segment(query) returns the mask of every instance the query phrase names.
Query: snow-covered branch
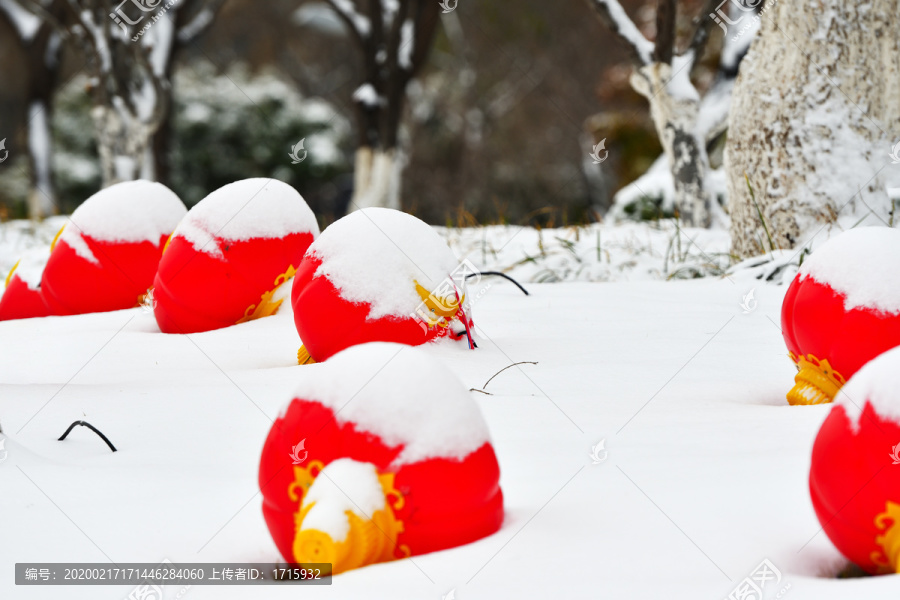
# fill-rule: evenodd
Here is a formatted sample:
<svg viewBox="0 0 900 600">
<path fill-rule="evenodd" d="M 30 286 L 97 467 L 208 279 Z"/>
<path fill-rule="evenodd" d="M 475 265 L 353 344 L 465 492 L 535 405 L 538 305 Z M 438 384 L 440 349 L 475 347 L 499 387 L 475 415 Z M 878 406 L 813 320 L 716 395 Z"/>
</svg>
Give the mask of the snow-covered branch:
<svg viewBox="0 0 900 600">
<path fill-rule="evenodd" d="M 633 61 L 639 66 L 649 64 L 652 60 L 654 49 L 654 43 L 645 38 L 617 0 L 587 0 L 596 10 L 599 17 L 610 30 L 626 43 Z"/>
<path fill-rule="evenodd" d="M 326 0 L 332 7 L 339 16 L 348 26 L 355 35 L 361 40 L 368 37 L 371 31 L 371 23 L 369 18 L 358 12 L 355 5 L 352 0 Z"/>
<path fill-rule="evenodd" d="M 14 0 L 0 0 L 0 12 L 5 16 L 13 27 L 21 40 L 27 43 L 34 39 L 42 24 L 42 19 L 23 7 Z"/>
<path fill-rule="evenodd" d="M 36 0 L 0 0 L 0 7 L 3 13 L 8 15 L 13 19 L 13 12 L 19 13 L 14 17 L 20 19 L 20 23 L 14 23 L 15 30 L 22 31 L 19 27 L 25 27 L 27 33 L 31 26 L 27 25 L 31 18 L 35 19 L 38 24 L 45 23 L 54 28 L 59 35 L 65 39 L 68 39 L 68 30 L 57 16 Z M 23 37 L 24 42 L 30 40 Z"/>
<path fill-rule="evenodd" d="M 714 21 L 707 15 L 716 5 L 710 0 L 704 3 L 703 13 L 695 20 L 696 28 L 688 45 L 682 53 L 677 53 L 677 2 L 673 0 L 658 0 L 656 19 L 656 40 L 652 43 L 643 36 L 617 0 L 588 0 L 607 27 L 627 44 L 634 66 L 631 82 L 632 87 L 647 99 L 650 106 L 650 113 L 666 156 L 673 183 L 675 212 L 689 225 L 705 227 L 711 224 L 710 197 L 705 187 L 706 174 L 709 167 L 704 132 L 698 132 L 700 97 L 690 78 L 695 64 L 705 48 Z"/>
<path fill-rule="evenodd" d="M 182 45 L 188 44 L 194 41 L 208 29 L 214 21 L 215 17 L 225 0 L 208 0 L 204 6 L 185 22 L 179 26 L 177 37 L 177 42 Z"/>
</svg>

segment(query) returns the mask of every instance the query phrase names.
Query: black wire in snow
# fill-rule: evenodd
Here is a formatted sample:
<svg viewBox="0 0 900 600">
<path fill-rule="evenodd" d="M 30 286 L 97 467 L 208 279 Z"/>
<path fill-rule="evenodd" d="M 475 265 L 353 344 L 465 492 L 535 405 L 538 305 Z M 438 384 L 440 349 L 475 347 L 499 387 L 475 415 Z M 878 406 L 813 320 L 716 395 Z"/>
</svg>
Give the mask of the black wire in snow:
<svg viewBox="0 0 900 600">
<path fill-rule="evenodd" d="M 85 426 L 97 434 L 108 446 L 114 453 L 118 450 L 115 447 L 105 435 L 92 425 L 82 420 L 80 420 L 72 423 L 64 433 L 58 440 L 59 441 L 65 440 L 69 433 L 73 430 L 75 426 Z"/>
<path fill-rule="evenodd" d="M 504 273 L 495 271 L 481 271 L 481 272 L 466 274 L 466 278 L 485 275 L 490 276 L 497 276 L 502 277 L 513 283 L 515 285 L 526 295 L 530 295 L 528 291 L 521 285 L 515 280 L 511 277 Z"/>
</svg>

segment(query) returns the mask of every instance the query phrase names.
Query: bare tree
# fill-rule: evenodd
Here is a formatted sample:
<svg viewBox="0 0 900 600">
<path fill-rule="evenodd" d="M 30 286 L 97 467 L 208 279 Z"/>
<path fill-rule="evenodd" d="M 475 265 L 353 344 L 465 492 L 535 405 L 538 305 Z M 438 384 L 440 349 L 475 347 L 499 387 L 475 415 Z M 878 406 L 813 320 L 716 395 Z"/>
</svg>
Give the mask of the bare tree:
<svg viewBox="0 0 900 600">
<path fill-rule="evenodd" d="M 374 206 L 400 207 L 400 173 L 403 163 L 398 147 L 399 130 L 405 104 L 406 89 L 409 82 L 421 69 L 426 60 L 432 44 L 440 12 L 440 3 L 435 0 L 327 0 L 331 6 L 345 23 L 362 58 L 362 75 L 360 84 L 352 95 L 357 110 L 358 138 L 355 163 L 352 209 Z"/>
<path fill-rule="evenodd" d="M 13 0 L 0 0 L 0 19 L 6 19 L 16 35 L 25 53 L 27 82 L 26 91 L 27 121 L 26 125 L 32 188 L 28 198 L 28 212 L 30 218 L 39 219 L 56 212 L 56 196 L 51 177 L 51 142 L 50 125 L 53 95 L 58 84 L 61 41 L 59 34 L 51 26 L 24 9 Z M 59 16 L 62 11 L 62 0 L 56 0 L 48 5 L 47 12 Z"/>
<path fill-rule="evenodd" d="M 64 0 L 62 16 L 56 16 L 47 9 L 47 0 L 15 0 L 20 4 L 52 26 L 59 35 L 79 48 L 87 59 L 92 105 L 91 113 L 100 157 L 103 186 L 144 176 L 153 179 L 151 142 L 167 112 L 171 97 L 168 73 L 172 53 L 177 37 L 174 9 L 157 0 L 116 4 L 105 0 Z M 184 27 L 204 28 L 211 17 L 202 11 L 196 11 L 197 23 L 192 18 Z"/>
<path fill-rule="evenodd" d="M 709 16 L 722 0 L 707 0 L 698 17 L 694 19 L 693 33 L 685 48 L 679 51 L 676 38 L 677 0 L 658 0 L 656 18 L 656 40 L 652 42 L 642 35 L 632 19 L 628 17 L 618 0 L 587 0 L 595 8 L 600 19 L 625 45 L 634 68 L 630 81 L 633 88 L 648 100 L 652 119 L 667 158 L 674 183 L 676 207 L 685 223 L 692 226 L 708 227 L 711 223 L 709 195 L 704 182 L 708 166 L 705 136 L 698 134 L 697 126 L 701 99 L 691 80 L 691 75 L 703 54 L 712 29 L 717 22 Z"/>
</svg>

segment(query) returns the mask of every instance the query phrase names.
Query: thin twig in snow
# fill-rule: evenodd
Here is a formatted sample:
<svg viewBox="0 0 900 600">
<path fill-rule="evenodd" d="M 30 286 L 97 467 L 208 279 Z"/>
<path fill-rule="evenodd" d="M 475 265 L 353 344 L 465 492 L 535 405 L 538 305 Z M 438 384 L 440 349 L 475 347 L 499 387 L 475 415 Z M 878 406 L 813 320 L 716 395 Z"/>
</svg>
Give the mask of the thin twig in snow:
<svg viewBox="0 0 900 600">
<path fill-rule="evenodd" d="M 532 361 L 522 361 L 520 362 L 513 363 L 503 368 L 489 378 L 485 384 L 481 387 L 486 388 L 489 383 L 497 376 L 504 371 L 514 366 L 525 364 L 537 365 L 539 363 Z M 477 389 L 473 388 L 469 391 L 476 391 L 490 395 L 493 395 L 481 389 Z"/>
</svg>

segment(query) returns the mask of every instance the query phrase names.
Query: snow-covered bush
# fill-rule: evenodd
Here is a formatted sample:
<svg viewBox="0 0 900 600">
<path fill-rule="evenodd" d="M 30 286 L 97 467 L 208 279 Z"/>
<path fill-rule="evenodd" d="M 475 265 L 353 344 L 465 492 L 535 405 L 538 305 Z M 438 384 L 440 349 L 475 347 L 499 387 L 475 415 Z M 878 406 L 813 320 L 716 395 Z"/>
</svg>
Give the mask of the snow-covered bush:
<svg viewBox="0 0 900 600">
<path fill-rule="evenodd" d="M 326 181 L 349 169 L 345 151 L 349 130 L 349 123 L 325 100 L 303 98 L 292 85 L 269 71 L 254 76 L 241 66 L 230 69 L 227 74 L 215 74 L 213 65 L 201 63 L 178 71 L 174 78 L 175 104 L 173 118 L 175 131 L 171 152 L 171 186 L 189 206 L 196 203 L 211 191 L 236 180 L 252 177 L 271 177 L 290 184 L 305 194 L 316 183 Z M 294 165 L 289 154 L 301 139 L 306 140 L 296 156 L 306 158 Z"/>
<path fill-rule="evenodd" d="M 646 173 L 624 187 L 615 194 L 613 204 L 608 215 L 615 221 L 629 220 L 646 221 L 675 217 L 676 198 L 674 184 L 665 155 L 661 155 Z M 709 170 L 704 177 L 705 188 L 711 199 L 710 208 L 712 217 L 711 226 L 715 228 L 728 228 L 728 219 L 724 211 L 726 200 L 725 174 L 723 168 Z"/>
<path fill-rule="evenodd" d="M 302 97 L 293 85 L 270 72 L 252 75 L 242 66 L 235 66 L 225 74 L 217 74 L 211 64 L 201 63 L 179 69 L 174 76 L 173 129 L 170 152 L 170 187 L 189 205 L 193 205 L 213 190 L 234 181 L 251 177 L 272 177 L 289 183 L 307 196 L 350 168 L 346 156 L 350 128 L 346 119 L 324 100 Z M 96 143 L 92 134 L 89 96 L 85 93 L 86 77 L 77 77 L 57 94 L 52 124 L 55 151 L 54 172 L 63 211 L 70 211 L 100 187 L 101 175 Z M 305 143 L 296 155 L 305 159 L 292 165 L 291 150 L 303 138 Z"/>
</svg>

